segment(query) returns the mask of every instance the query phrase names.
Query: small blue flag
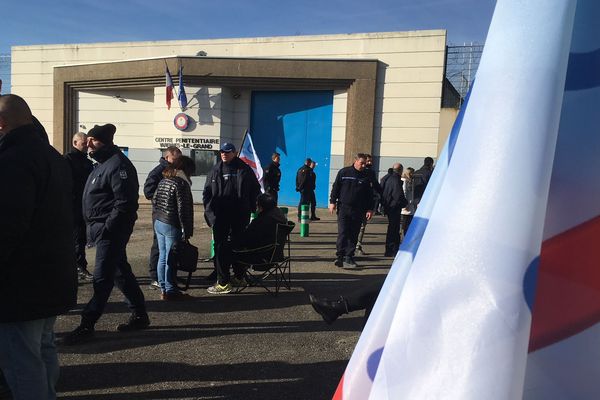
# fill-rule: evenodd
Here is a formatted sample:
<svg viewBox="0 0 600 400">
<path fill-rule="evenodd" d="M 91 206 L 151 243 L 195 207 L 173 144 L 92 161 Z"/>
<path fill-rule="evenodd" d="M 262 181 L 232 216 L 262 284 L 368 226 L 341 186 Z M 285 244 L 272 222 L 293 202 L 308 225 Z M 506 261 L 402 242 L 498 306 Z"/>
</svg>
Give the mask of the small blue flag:
<svg viewBox="0 0 600 400">
<path fill-rule="evenodd" d="M 179 91 L 178 98 L 180 106 L 183 109 L 187 107 L 188 103 L 187 97 L 185 91 L 183 81 L 183 76 L 182 72 L 183 68 L 181 64 L 179 67 Z"/>
</svg>

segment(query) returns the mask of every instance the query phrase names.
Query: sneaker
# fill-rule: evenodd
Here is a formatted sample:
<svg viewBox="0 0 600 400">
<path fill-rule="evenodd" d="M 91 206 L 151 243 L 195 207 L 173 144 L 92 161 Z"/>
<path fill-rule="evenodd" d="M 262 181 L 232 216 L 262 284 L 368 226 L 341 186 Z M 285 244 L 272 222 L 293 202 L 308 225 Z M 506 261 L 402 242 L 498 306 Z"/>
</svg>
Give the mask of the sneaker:
<svg viewBox="0 0 600 400">
<path fill-rule="evenodd" d="M 149 289 L 154 290 L 161 290 L 161 287 L 158 281 L 156 280 L 152 280 L 149 285 Z"/>
<path fill-rule="evenodd" d="M 127 322 L 118 325 L 116 329 L 117 331 L 122 332 L 142 330 L 147 328 L 151 324 L 148 315 L 146 314 L 140 316 L 135 314 L 131 314 Z"/>
<path fill-rule="evenodd" d="M 84 280 L 89 281 L 93 280 L 93 275 L 85 268 L 78 267 L 78 276 L 79 280 Z"/>
<path fill-rule="evenodd" d="M 93 326 L 87 325 L 80 325 L 71 332 L 66 335 L 61 341 L 60 344 L 67 346 L 75 345 L 81 343 L 88 341 L 93 338 L 95 330 Z"/>
<path fill-rule="evenodd" d="M 180 292 L 172 292 L 170 293 L 163 293 L 161 297 L 162 300 L 169 301 L 189 301 L 194 300 L 196 299 L 192 296 L 186 293 Z"/>
<path fill-rule="evenodd" d="M 221 285 L 217 282 L 212 286 L 207 289 L 208 293 L 213 294 L 226 294 L 231 292 L 232 290 L 232 286 L 230 283 L 224 284 L 226 285 Z"/>
<path fill-rule="evenodd" d="M 342 268 L 343 266 L 343 258 L 341 257 L 337 257 L 334 263 L 335 266 Z"/>
<path fill-rule="evenodd" d="M 246 286 L 246 282 L 243 277 L 239 278 L 238 277 L 232 276 L 230 280 L 230 283 L 232 287 L 244 287 Z"/>
<path fill-rule="evenodd" d="M 352 269 L 357 268 L 359 267 L 352 257 L 350 256 L 345 256 L 343 260 L 343 268 Z"/>
</svg>

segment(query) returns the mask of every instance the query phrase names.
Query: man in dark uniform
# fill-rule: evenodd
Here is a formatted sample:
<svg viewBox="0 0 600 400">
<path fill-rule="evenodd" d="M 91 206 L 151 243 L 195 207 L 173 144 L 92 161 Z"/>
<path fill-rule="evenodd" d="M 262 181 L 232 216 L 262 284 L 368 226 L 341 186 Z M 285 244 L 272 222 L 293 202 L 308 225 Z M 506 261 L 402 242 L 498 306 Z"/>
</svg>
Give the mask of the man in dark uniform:
<svg viewBox="0 0 600 400">
<path fill-rule="evenodd" d="M 128 331 L 148 328 L 150 322 L 146 309 L 144 296 L 127 260 L 126 247 L 137 218 L 139 187 L 136 170 L 132 163 L 112 141 L 117 128 L 112 123 L 101 126 L 96 125 L 88 133 L 88 145 L 91 157 L 99 163 L 89 177 L 84 190 L 83 199 L 83 211 L 91 240 L 96 244 L 96 258 L 93 282 L 94 290 L 93 297 L 84 308 L 80 325 L 65 337 L 63 343 L 67 345 L 76 344 L 94 336 L 94 326 L 102 314 L 115 283 L 124 296 L 131 312 L 128 321 L 117 326 L 117 331 Z"/>
<path fill-rule="evenodd" d="M 205 209 L 205 219 L 207 223 L 213 230 L 215 254 L 214 264 L 217 275 L 217 282 L 207 290 L 212 294 L 225 294 L 231 292 L 232 288 L 230 270 L 232 259 L 232 249 L 238 246 L 240 238 L 250 219 L 250 215 L 256 208 L 256 199 L 260 192 L 260 186 L 254 173 L 250 167 L 237 157 L 235 146 L 230 143 L 223 143 L 220 149 L 220 160 L 213 168 L 207 177 L 203 193 L 203 202 Z"/>
<path fill-rule="evenodd" d="M 310 198 L 310 208 L 311 214 L 310 221 L 317 221 L 321 219 L 316 216 L 316 197 L 315 193 L 316 185 L 316 175 L 314 171 L 316 165 L 315 161 L 311 161 L 310 168 L 311 169 L 309 179 L 311 180 L 311 184 L 309 185 L 312 189 L 309 196 Z"/>
<path fill-rule="evenodd" d="M 301 206 L 311 204 L 311 193 L 316 188 L 314 187 L 315 181 L 312 177 L 314 173 L 310 166 L 312 162 L 311 158 L 307 158 L 304 165 L 298 169 L 296 179 L 296 191 L 300 193 L 300 199 L 298 207 L 298 221 L 300 221 L 301 213 Z"/>
<path fill-rule="evenodd" d="M 82 205 L 82 200 L 84 188 L 88 177 L 92 171 L 93 165 L 87 156 L 87 136 L 83 132 L 78 132 L 73 136 L 72 145 L 72 149 L 65 156 L 71 168 L 73 185 L 73 204 L 74 226 L 73 234 L 75 245 L 75 254 L 79 279 L 82 280 L 92 280 L 93 276 L 87 269 L 87 263 L 85 250 L 87 242 L 86 225 L 83 218 Z"/>
<path fill-rule="evenodd" d="M 161 157 L 157 166 L 151 170 L 146 179 L 143 189 L 145 198 L 148 200 L 152 199 L 160 181 L 162 180 L 163 176 L 162 174 L 166 167 L 170 165 L 182 155 L 181 150 L 175 146 L 169 146 L 164 153 L 164 157 Z M 151 278 L 150 289 L 161 289 L 161 288 L 157 280 L 157 269 L 159 254 L 158 244 L 155 232 L 153 231 L 153 241 L 150 253 L 148 269 L 150 278 Z"/>
<path fill-rule="evenodd" d="M 369 154 L 365 154 L 366 160 L 365 171 L 369 177 L 374 193 L 373 192 L 374 198 L 373 210 L 376 210 L 377 205 L 380 201 L 382 194 L 382 188 L 377 179 L 376 173 L 373 169 L 373 165 L 372 156 Z M 356 246 L 356 250 L 359 254 L 364 255 L 366 254 L 362 247 L 362 243 L 368 220 L 363 219 L 360 229 Z"/>
<path fill-rule="evenodd" d="M 280 169 L 280 153 L 274 152 L 271 157 L 272 161 L 267 167 L 264 172 L 263 179 L 264 184 L 265 192 L 271 194 L 277 204 L 278 199 L 278 192 L 280 189 L 281 172 Z"/>
<path fill-rule="evenodd" d="M 374 194 L 370 174 L 365 170 L 366 160 L 366 154 L 358 153 L 355 157 L 353 165 L 341 169 L 337 175 L 331 191 L 329 209 L 332 214 L 337 208 L 338 228 L 337 248 L 335 266 L 349 268 L 359 267 L 353 259 L 359 232 L 363 219 L 370 220 L 373 214 Z"/>
<path fill-rule="evenodd" d="M 412 181 L 413 185 L 413 191 L 414 201 L 417 205 L 419 203 L 422 197 L 433 172 L 434 166 L 433 168 L 434 160 L 430 157 L 426 157 L 424 160 L 424 165 L 416 171 L 414 172 Z"/>
<path fill-rule="evenodd" d="M 77 276 L 73 249 L 71 179 L 64 179 L 70 175 L 69 165 L 62 156 L 42 138 L 32 121 L 31 110 L 25 101 L 19 96 L 9 94 L 0 96 L 0 184 L 4 191 L 0 199 L 0 218 L 2 225 L 0 237 L 0 367 L 15 399 L 56 399 L 55 386 L 59 376 L 59 363 L 54 342 L 54 327 L 56 316 L 68 312 L 77 303 Z"/>
<path fill-rule="evenodd" d="M 393 174 L 386 180 L 383 192 L 382 201 L 385 212 L 388 218 L 388 226 L 386 236 L 386 240 L 385 257 L 391 257 L 395 256 L 399 249 L 401 240 L 400 231 L 401 211 L 408 203 L 405 196 L 401 177 L 403 170 L 403 165 L 396 162 L 393 166 Z"/>
</svg>

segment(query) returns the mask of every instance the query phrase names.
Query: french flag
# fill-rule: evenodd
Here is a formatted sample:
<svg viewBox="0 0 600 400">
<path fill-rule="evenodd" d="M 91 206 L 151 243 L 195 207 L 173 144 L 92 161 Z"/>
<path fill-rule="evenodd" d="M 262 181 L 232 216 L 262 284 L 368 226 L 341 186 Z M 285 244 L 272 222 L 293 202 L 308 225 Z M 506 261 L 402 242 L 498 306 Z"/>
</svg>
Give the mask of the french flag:
<svg viewBox="0 0 600 400">
<path fill-rule="evenodd" d="M 263 169 L 254 147 L 253 144 L 250 132 L 246 130 L 242 143 L 239 154 L 239 158 L 243 161 L 249 166 L 250 166 L 259 182 L 262 191 L 264 192 L 263 179 Z"/>
<path fill-rule="evenodd" d="M 166 66 L 166 74 L 165 72 L 166 80 L 166 101 L 167 107 L 170 111 L 171 104 L 171 100 L 173 99 L 173 91 L 174 87 L 173 82 L 168 66 Z"/>
<path fill-rule="evenodd" d="M 333 399 L 600 399 L 600 150 L 600 9 L 600 2 L 593 0 L 498 0 L 475 83 L 444 149 L 427 190 Z"/>
</svg>

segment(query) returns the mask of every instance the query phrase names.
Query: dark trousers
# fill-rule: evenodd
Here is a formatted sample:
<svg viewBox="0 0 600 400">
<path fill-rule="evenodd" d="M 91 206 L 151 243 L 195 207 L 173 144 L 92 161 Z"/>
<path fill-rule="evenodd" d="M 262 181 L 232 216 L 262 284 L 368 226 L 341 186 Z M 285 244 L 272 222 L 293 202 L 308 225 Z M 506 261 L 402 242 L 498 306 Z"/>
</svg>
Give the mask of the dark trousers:
<svg viewBox="0 0 600 400">
<path fill-rule="evenodd" d="M 403 235 L 404 236 L 405 236 L 408 230 L 410 224 L 413 218 L 413 215 L 401 215 L 401 224 Z"/>
<path fill-rule="evenodd" d="M 313 191 L 308 190 L 304 190 L 300 192 L 300 200 L 298 206 L 298 220 L 302 219 L 301 218 L 301 206 L 303 205 L 307 205 L 312 204 L 311 201 L 311 192 Z"/>
<path fill-rule="evenodd" d="M 386 254 L 393 254 L 397 253 L 400 246 L 401 240 L 400 232 L 401 214 L 401 209 L 388 209 L 386 214 L 388 218 L 388 224 L 386 236 L 386 241 L 385 250 Z"/>
<path fill-rule="evenodd" d="M 230 282 L 230 269 L 233 259 L 232 249 L 237 248 L 241 235 L 249 223 L 250 218 L 250 214 L 237 215 L 233 213 L 217 215 L 213 229 L 214 245 L 215 251 L 214 264 L 217 275 L 217 280 L 219 284 L 224 285 Z"/>
<path fill-rule="evenodd" d="M 73 231 L 75 253 L 76 259 L 76 264 L 79 270 L 80 269 L 86 270 L 88 264 L 86 258 L 86 253 L 85 253 L 87 241 L 86 224 L 82 219 L 81 221 L 75 221 L 75 225 Z"/>
<path fill-rule="evenodd" d="M 108 239 L 101 239 L 96 241 L 96 258 L 93 279 L 94 294 L 82 312 L 82 324 L 89 325 L 94 325 L 101 316 L 115 284 L 124 295 L 127 304 L 132 313 L 142 316 L 146 314 L 145 301 L 143 294 L 127 260 L 126 248 L 131 232 L 124 234 L 118 234 Z"/>
<path fill-rule="evenodd" d="M 152 245 L 150 251 L 150 255 L 149 259 L 148 270 L 149 276 L 152 281 L 157 281 L 157 268 L 159 256 L 159 252 L 157 238 L 155 232 L 153 228 L 153 240 Z M 153 222 L 153 227 L 154 225 L 154 219 Z"/>
<path fill-rule="evenodd" d="M 337 217 L 338 223 L 338 234 L 336 246 L 337 247 L 336 256 L 341 257 L 348 256 L 353 257 L 355 250 L 359 232 L 365 213 L 364 211 L 350 208 L 340 204 L 338 211 Z"/>
<path fill-rule="evenodd" d="M 315 191 L 313 190 L 311 190 L 309 196 L 310 205 L 311 217 L 316 217 L 316 200 Z"/>
<path fill-rule="evenodd" d="M 342 296 L 346 302 L 349 312 L 365 309 L 365 322 L 372 310 L 381 289 L 386 278 L 382 278 L 366 285 L 346 296 Z"/>
</svg>

